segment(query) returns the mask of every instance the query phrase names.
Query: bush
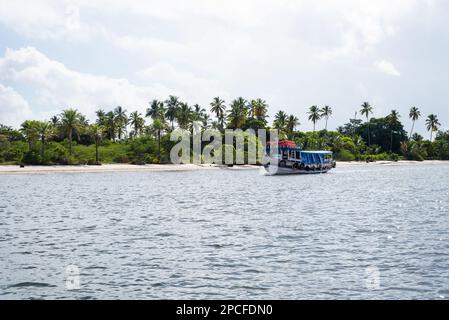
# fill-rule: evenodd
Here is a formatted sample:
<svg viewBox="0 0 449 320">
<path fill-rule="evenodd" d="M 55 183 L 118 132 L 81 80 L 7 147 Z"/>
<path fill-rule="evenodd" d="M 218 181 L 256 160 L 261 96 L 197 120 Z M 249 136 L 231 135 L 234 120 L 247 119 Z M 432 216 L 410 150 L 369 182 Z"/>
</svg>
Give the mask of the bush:
<svg viewBox="0 0 449 320">
<path fill-rule="evenodd" d="M 335 159 L 341 161 L 353 161 L 355 160 L 355 156 L 349 151 L 345 149 L 342 149 L 341 151 L 336 154 Z"/>
</svg>

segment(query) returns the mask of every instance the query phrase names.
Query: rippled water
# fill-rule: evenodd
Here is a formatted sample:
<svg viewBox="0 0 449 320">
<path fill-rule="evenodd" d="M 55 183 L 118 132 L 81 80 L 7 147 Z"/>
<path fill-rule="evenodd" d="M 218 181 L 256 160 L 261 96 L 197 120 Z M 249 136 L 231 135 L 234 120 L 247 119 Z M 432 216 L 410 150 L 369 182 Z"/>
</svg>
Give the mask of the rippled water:
<svg viewBox="0 0 449 320">
<path fill-rule="evenodd" d="M 383 166 L 338 168 L 327 175 L 262 177 L 257 170 L 219 170 L 184 172 L 132 172 L 72 174 L 0 175 L 0 298 L 140 298 L 150 299 L 211 298 L 307 299 L 312 298 L 421 298 L 440 299 L 449 297 L 449 165 L 418 165 L 414 166 Z M 65 268 L 73 263 L 80 269 L 80 289 L 67 291 Z M 367 280 L 367 270 L 378 270 L 378 287 Z"/>
</svg>

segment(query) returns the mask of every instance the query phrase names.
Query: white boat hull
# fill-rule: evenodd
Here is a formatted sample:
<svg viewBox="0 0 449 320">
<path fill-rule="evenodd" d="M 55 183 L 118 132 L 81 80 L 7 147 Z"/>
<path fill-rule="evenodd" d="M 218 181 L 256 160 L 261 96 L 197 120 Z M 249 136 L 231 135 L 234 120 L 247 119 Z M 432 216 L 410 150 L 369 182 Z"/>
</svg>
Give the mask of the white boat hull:
<svg viewBox="0 0 449 320">
<path fill-rule="evenodd" d="M 302 174 L 320 174 L 327 173 L 331 168 L 312 170 L 308 170 L 310 171 L 304 170 L 296 169 L 288 167 L 281 167 L 270 165 L 264 167 L 267 175 L 281 175 Z"/>
</svg>

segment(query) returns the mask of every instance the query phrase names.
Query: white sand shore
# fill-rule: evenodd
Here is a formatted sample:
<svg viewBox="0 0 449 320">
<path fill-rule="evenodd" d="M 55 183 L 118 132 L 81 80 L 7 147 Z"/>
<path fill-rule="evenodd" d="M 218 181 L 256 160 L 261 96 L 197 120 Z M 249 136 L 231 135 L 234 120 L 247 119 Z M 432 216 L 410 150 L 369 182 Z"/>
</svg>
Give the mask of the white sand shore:
<svg viewBox="0 0 449 320">
<path fill-rule="evenodd" d="M 106 164 L 99 166 L 90 166 L 86 165 L 74 166 L 26 166 L 22 169 L 17 165 L 0 165 L 0 174 L 33 174 L 56 173 L 78 173 L 101 172 L 131 172 L 144 171 L 148 172 L 179 171 L 210 170 L 225 168 L 227 170 L 236 170 L 259 169 L 259 166 L 249 165 L 229 167 L 223 166 L 205 164 L 201 165 L 187 164 L 178 165 L 176 164 L 166 164 L 162 165 L 154 164 L 143 165 L 121 164 Z M 425 161 L 421 162 L 411 161 L 400 161 L 396 162 L 386 161 L 379 161 L 370 163 L 362 162 L 337 162 L 337 168 L 343 167 L 376 166 L 381 165 L 398 166 L 431 165 L 436 165 L 449 164 L 449 161 Z"/>
<path fill-rule="evenodd" d="M 87 165 L 71 166 L 70 165 L 64 166 L 61 165 L 57 166 L 26 166 L 23 168 L 17 165 L 0 165 L 0 174 L 11 174 L 56 173 L 78 173 L 101 172 L 117 172 L 148 171 L 152 172 L 173 171 L 211 170 L 223 168 L 231 170 L 254 169 L 260 168 L 257 166 L 247 165 L 230 167 L 205 164 L 200 165 L 190 164 L 166 164 L 162 165 L 156 164 L 139 165 L 125 164 L 105 164 L 100 166 L 91 166 Z"/>
</svg>

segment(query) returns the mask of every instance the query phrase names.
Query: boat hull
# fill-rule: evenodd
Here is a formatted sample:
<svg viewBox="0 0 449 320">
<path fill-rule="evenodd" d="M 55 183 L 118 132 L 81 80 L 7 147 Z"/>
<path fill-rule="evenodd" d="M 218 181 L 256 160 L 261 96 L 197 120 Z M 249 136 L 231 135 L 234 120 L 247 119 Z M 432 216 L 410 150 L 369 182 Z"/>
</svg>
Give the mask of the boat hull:
<svg viewBox="0 0 449 320">
<path fill-rule="evenodd" d="M 281 167 L 270 165 L 264 167 L 267 175 L 281 175 L 302 174 L 320 174 L 327 173 L 332 168 L 328 168 L 316 170 L 311 170 L 307 171 L 307 170 L 296 169 L 288 167 Z"/>
</svg>

